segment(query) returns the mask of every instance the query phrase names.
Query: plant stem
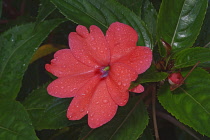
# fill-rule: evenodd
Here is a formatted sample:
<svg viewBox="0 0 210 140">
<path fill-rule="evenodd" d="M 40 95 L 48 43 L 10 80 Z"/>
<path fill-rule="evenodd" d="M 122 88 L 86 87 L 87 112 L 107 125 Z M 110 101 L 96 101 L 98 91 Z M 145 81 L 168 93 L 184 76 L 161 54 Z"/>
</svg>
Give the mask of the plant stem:
<svg viewBox="0 0 210 140">
<path fill-rule="evenodd" d="M 152 111 L 153 121 L 155 134 L 156 140 L 160 140 L 159 135 L 157 124 L 156 115 L 156 85 L 155 83 L 152 87 Z"/>
</svg>

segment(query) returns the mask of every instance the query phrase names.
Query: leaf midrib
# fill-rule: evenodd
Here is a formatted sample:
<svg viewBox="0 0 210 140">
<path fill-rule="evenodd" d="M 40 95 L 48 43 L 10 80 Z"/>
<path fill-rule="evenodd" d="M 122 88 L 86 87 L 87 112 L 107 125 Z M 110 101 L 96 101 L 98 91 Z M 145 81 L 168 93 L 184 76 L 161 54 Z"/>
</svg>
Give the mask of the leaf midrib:
<svg viewBox="0 0 210 140">
<path fill-rule="evenodd" d="M 180 87 L 181 90 L 186 94 L 197 104 L 210 116 L 210 112 L 200 103 L 198 102 L 200 101 L 198 101 L 186 91 L 182 88 Z"/>
</svg>

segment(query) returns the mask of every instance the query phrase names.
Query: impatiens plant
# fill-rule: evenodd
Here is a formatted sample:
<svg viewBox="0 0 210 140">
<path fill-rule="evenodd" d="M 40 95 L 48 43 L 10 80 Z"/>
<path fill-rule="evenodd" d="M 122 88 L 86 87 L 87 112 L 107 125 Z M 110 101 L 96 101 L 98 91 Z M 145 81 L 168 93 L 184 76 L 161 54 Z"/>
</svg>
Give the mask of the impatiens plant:
<svg viewBox="0 0 210 140">
<path fill-rule="evenodd" d="M 206 140 L 210 138 L 210 29 L 210 9 L 208 0 L 74 0 L 42 0 L 38 1 L 30 0 L 2 0 L 0 4 L 0 106 L 0 140 L 87 140 L 155 140 L 184 140 L 189 139 Z"/>
</svg>

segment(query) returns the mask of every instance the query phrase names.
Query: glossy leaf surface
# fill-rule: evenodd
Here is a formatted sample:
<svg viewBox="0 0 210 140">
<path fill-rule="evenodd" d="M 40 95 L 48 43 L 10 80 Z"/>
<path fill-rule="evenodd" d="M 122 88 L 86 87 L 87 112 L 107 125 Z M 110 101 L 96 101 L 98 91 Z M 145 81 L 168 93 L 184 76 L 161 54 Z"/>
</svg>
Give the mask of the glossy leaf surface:
<svg viewBox="0 0 210 140">
<path fill-rule="evenodd" d="M 138 16 L 133 13 L 128 9 L 115 1 L 111 0 L 77 0 L 78 1 L 72 0 L 52 0 L 52 1 L 57 7 L 61 12 L 63 14 L 69 19 L 74 22 L 88 27 L 91 25 L 96 25 L 102 29 L 103 31 L 107 30 L 108 26 L 112 23 L 117 21 L 120 22 L 127 24 L 131 26 L 137 31 L 139 36 L 138 45 L 142 46 L 146 46 L 152 48 L 153 46 L 150 35 L 149 34 L 144 24 L 140 19 Z"/>
<path fill-rule="evenodd" d="M 200 31 L 204 18 L 205 15 L 208 2 L 207 0 L 180 0 L 176 1 L 172 0 L 163 0 L 161 6 L 159 13 L 158 20 L 158 40 L 162 38 L 163 39 L 171 45 L 173 49 L 173 51 L 176 51 L 181 50 L 185 48 L 191 47 L 195 41 Z"/>
<path fill-rule="evenodd" d="M 209 85 L 210 81 L 210 75 L 205 70 L 198 68 L 196 68 L 189 76 L 185 81 L 185 84 L 175 90 L 175 91 L 171 92 L 169 88 L 169 84 L 165 83 L 165 85 L 159 90 L 158 94 L 158 98 L 163 107 L 180 121 L 185 124 L 191 127 L 200 133 L 206 135 L 206 136 L 210 136 L 210 130 L 209 132 L 210 126 L 210 101 L 209 103 L 210 97 L 210 93 L 209 95 L 210 87 Z M 181 73 L 185 76 L 189 71 L 185 71 Z"/>
</svg>

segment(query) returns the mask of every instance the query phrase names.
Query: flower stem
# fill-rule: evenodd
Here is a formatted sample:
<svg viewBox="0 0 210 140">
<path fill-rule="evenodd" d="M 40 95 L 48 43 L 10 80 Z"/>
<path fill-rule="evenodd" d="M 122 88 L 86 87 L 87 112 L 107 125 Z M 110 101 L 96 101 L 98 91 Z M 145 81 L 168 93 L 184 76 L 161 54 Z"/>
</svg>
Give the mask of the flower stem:
<svg viewBox="0 0 210 140">
<path fill-rule="evenodd" d="M 156 115 L 156 104 L 155 106 L 156 102 L 156 84 L 154 84 L 152 88 L 152 111 L 153 121 L 155 134 L 156 140 L 160 140 L 159 135 L 157 124 Z"/>
</svg>

